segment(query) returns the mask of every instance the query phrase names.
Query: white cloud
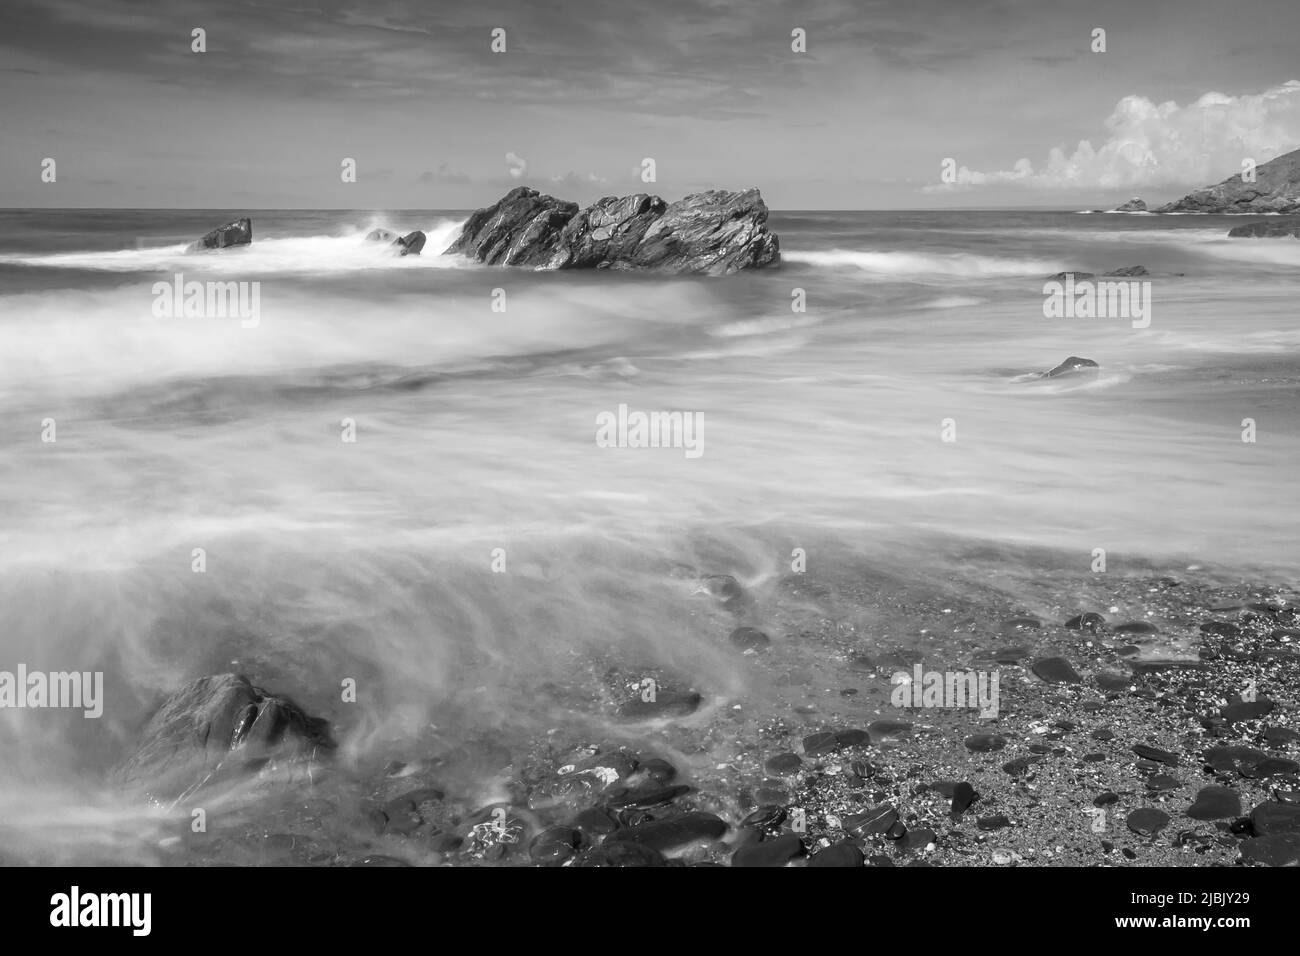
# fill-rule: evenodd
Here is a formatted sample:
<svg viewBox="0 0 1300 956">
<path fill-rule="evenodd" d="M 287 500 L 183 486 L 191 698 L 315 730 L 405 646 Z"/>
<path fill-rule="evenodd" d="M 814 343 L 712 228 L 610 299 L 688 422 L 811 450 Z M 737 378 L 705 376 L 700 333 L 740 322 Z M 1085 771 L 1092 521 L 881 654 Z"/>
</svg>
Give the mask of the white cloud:
<svg viewBox="0 0 1300 956">
<path fill-rule="evenodd" d="M 507 164 L 510 176 L 515 179 L 521 178 L 525 173 L 527 169 L 527 163 L 525 159 L 512 152 L 507 152 L 505 159 Z"/>
<path fill-rule="evenodd" d="M 1114 190 L 1147 187 L 1199 187 L 1218 182 L 1241 170 L 1242 159 L 1250 158 L 1260 164 L 1300 145 L 1300 80 L 1293 80 L 1260 93 L 1234 96 L 1209 91 L 1185 107 L 1171 101 L 1159 104 L 1138 94 L 1121 98 L 1107 120 L 1108 138 L 1098 149 L 1085 139 L 1068 156 L 1062 147 L 1051 148 L 1046 163 L 1037 170 L 1028 158 L 1020 158 L 1011 169 L 987 173 L 960 167 L 955 183 L 923 187 L 925 193 L 964 191 L 995 184 L 1052 190 L 1080 188 Z"/>
</svg>

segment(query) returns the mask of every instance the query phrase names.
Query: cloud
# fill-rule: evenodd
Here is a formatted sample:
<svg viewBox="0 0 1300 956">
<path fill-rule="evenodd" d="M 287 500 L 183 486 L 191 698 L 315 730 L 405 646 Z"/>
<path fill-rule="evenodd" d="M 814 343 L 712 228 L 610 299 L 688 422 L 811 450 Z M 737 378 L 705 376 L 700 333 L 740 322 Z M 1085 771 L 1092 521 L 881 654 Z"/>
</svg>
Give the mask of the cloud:
<svg viewBox="0 0 1300 956">
<path fill-rule="evenodd" d="M 514 179 L 519 179 L 526 173 L 527 167 L 527 161 L 513 152 L 507 152 L 505 159 L 508 167 L 509 175 Z"/>
<path fill-rule="evenodd" d="M 986 173 L 961 167 L 954 182 L 923 187 L 925 193 L 961 192 L 998 184 L 1034 189 L 1135 189 L 1141 187 L 1197 187 L 1220 181 L 1240 169 L 1243 158 L 1262 163 L 1300 145 L 1300 80 L 1292 80 L 1261 93 L 1231 96 L 1211 91 L 1184 107 L 1170 100 L 1160 104 L 1137 94 L 1122 97 L 1106 121 L 1109 136 L 1098 149 L 1085 139 L 1068 156 L 1062 147 L 1051 148 L 1046 163 L 1037 169 L 1028 158 L 1020 158 L 1011 169 Z"/>
<path fill-rule="evenodd" d="M 601 186 L 607 183 L 607 179 L 592 172 L 580 173 L 571 171 L 561 175 L 552 176 L 549 181 L 558 185 L 574 188 Z"/>
<path fill-rule="evenodd" d="M 462 172 L 449 168 L 446 163 L 441 163 L 435 171 L 425 170 L 418 177 L 418 182 L 426 184 L 438 183 L 459 184 L 470 183 L 470 177 Z"/>
</svg>

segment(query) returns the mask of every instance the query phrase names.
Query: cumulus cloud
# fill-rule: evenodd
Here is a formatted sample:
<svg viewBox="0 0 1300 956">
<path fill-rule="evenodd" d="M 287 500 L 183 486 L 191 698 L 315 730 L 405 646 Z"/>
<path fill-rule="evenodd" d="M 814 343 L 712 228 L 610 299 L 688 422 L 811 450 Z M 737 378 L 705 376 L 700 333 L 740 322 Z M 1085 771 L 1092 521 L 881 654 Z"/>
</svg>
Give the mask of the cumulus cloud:
<svg viewBox="0 0 1300 956">
<path fill-rule="evenodd" d="M 1260 164 L 1300 145 L 1300 80 L 1292 80 L 1261 93 L 1230 96 L 1210 91 L 1185 107 L 1171 101 L 1158 104 L 1138 94 L 1121 98 L 1105 123 L 1109 136 L 1099 148 L 1084 140 L 1068 155 L 1063 147 L 1052 148 L 1045 163 L 1037 169 L 1028 158 L 1020 158 L 1009 170 L 982 172 L 960 167 L 955 182 L 923 187 L 923 192 L 936 193 L 970 190 L 996 184 L 1051 190 L 1082 188 L 1101 190 L 1146 187 L 1197 187 L 1220 181 L 1240 170 L 1243 159 L 1250 158 Z"/>
<path fill-rule="evenodd" d="M 527 169 L 527 163 L 525 159 L 512 152 L 507 152 L 505 159 L 508 168 L 509 174 L 513 179 L 519 179 L 524 175 Z"/>
</svg>

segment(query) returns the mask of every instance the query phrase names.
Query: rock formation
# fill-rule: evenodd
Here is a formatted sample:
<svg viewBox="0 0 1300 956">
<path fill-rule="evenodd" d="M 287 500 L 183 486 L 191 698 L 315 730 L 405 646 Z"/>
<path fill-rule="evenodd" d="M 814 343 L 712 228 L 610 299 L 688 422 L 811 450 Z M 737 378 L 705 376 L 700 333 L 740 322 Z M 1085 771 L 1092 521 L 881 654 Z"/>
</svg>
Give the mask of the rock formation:
<svg viewBox="0 0 1300 956">
<path fill-rule="evenodd" d="M 1100 366 L 1094 361 L 1089 359 L 1071 356 L 1049 371 L 1041 373 L 1040 378 L 1055 378 L 1071 374 L 1088 374 L 1095 375 L 1099 373 Z"/>
<path fill-rule="evenodd" d="M 412 232 L 402 237 L 389 230 L 381 228 L 376 228 L 367 234 L 364 238 L 366 242 L 383 242 L 395 247 L 401 257 L 410 254 L 419 255 L 427 240 L 426 234 L 418 230 Z"/>
<path fill-rule="evenodd" d="M 311 717 L 289 699 L 274 696 L 255 686 L 243 675 L 225 674 L 196 679 L 167 699 L 145 727 L 138 748 L 115 772 L 116 781 L 127 788 L 144 790 L 159 799 L 174 799 L 220 777 L 224 779 L 256 770 L 271 760 L 298 760 L 335 747 L 325 720 Z"/>
<path fill-rule="evenodd" d="M 741 192 L 717 190 L 691 195 L 671 204 L 647 194 L 605 198 L 580 211 L 575 203 L 559 200 L 519 186 L 494 205 L 474 212 L 446 253 L 464 255 L 484 263 L 548 269 L 590 268 L 721 275 L 779 263 L 779 239 L 767 229 L 768 210 L 756 188 Z"/>
<path fill-rule="evenodd" d="M 187 246 L 185 252 L 193 252 L 214 249 L 221 249 L 233 246 L 248 245 L 252 242 L 251 218 L 242 218 L 219 227 Z"/>
<path fill-rule="evenodd" d="M 1281 217 L 1268 221 L 1256 221 L 1232 228 L 1228 233 L 1228 237 L 1238 238 L 1247 237 L 1255 238 L 1262 237 L 1291 237 L 1300 238 L 1300 221 Z"/>
<path fill-rule="evenodd" d="M 1176 201 L 1160 207 L 1156 212 L 1243 213 L 1300 213 L 1300 150 L 1295 150 L 1255 167 L 1255 182 L 1243 182 L 1241 174 L 1234 175 L 1216 185 L 1195 191 Z"/>
<path fill-rule="evenodd" d="M 1136 212 L 1147 211 L 1147 207 L 1144 201 L 1139 198 L 1135 197 L 1115 208 L 1112 212 Z"/>
</svg>

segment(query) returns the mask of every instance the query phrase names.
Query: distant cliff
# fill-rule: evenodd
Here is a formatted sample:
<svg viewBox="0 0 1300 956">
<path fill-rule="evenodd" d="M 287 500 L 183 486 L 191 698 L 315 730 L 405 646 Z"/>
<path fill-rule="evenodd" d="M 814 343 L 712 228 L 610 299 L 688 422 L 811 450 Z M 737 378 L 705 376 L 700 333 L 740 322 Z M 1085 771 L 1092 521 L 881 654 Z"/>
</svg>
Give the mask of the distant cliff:
<svg viewBox="0 0 1300 956">
<path fill-rule="evenodd" d="M 1300 213 L 1300 148 L 1260 165 L 1255 170 L 1255 182 L 1243 182 L 1239 173 L 1218 184 L 1191 193 L 1181 199 L 1158 208 L 1155 212 L 1238 213 Z"/>
</svg>

